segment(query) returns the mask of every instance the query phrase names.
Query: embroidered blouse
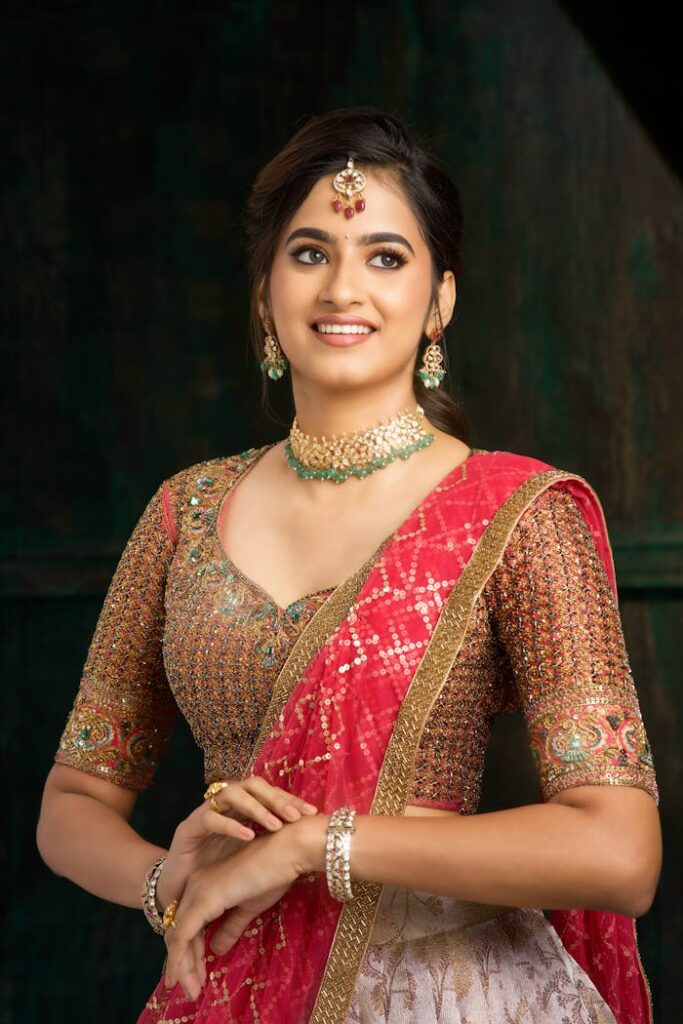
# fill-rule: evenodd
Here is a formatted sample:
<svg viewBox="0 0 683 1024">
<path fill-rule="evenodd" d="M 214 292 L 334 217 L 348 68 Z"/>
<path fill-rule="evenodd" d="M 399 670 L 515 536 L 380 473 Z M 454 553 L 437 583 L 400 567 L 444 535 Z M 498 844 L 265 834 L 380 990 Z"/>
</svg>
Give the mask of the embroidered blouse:
<svg viewBox="0 0 683 1024">
<path fill-rule="evenodd" d="M 216 519 L 230 485 L 254 456 L 253 450 L 194 465 L 165 481 L 151 498 L 125 548 L 102 607 L 73 706 L 54 759 L 136 791 L 149 786 L 178 714 L 184 715 L 205 758 L 205 782 L 244 776 L 277 677 L 297 636 L 334 588 L 304 596 L 283 609 L 227 557 L 217 536 Z M 590 531 L 571 493 L 553 485 L 536 498 L 515 526 L 502 558 L 477 599 L 464 642 L 423 729 L 409 803 L 476 813 L 487 748 L 495 715 L 522 710 L 543 800 L 571 786 L 612 784 L 636 786 L 660 801 L 651 752 L 626 651 L 619 612 Z"/>
</svg>

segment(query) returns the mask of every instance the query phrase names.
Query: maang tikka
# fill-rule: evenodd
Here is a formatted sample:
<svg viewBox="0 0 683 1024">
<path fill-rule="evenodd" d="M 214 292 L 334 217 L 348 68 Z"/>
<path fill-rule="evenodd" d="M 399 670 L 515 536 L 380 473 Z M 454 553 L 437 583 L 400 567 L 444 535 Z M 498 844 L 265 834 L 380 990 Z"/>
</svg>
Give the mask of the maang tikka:
<svg viewBox="0 0 683 1024">
<path fill-rule="evenodd" d="M 349 156 L 345 169 L 336 174 L 332 182 L 336 195 L 331 205 L 336 212 L 343 212 L 347 218 L 353 217 L 356 212 L 361 213 L 365 208 L 365 201 L 363 194 L 367 184 L 365 176 L 355 168 L 353 158 Z"/>
</svg>

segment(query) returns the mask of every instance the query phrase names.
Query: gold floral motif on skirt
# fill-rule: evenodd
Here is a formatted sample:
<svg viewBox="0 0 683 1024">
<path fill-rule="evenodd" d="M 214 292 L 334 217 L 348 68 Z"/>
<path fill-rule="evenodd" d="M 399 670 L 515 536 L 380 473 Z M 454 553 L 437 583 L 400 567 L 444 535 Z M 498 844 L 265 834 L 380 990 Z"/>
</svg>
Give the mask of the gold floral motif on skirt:
<svg viewBox="0 0 683 1024">
<path fill-rule="evenodd" d="M 391 886 L 384 886 L 369 944 L 355 986 L 345 1024 L 616 1024 L 614 1015 L 585 972 L 567 952 L 552 925 L 539 909 L 489 906 Z"/>
</svg>

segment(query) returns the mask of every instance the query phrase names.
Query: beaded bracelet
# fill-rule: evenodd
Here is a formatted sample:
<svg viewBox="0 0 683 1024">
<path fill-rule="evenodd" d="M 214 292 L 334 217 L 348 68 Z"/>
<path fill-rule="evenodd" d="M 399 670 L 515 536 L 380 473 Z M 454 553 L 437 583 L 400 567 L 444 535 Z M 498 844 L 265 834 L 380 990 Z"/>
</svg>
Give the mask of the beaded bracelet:
<svg viewBox="0 0 683 1024">
<path fill-rule="evenodd" d="M 349 807 L 341 807 L 332 813 L 329 820 L 327 831 L 326 854 L 326 872 L 328 889 L 332 897 L 340 902 L 351 901 L 354 897 L 350 879 L 350 858 L 351 838 L 355 830 L 354 820 L 357 812 Z"/>
<path fill-rule="evenodd" d="M 143 911 L 147 920 L 155 932 L 159 935 L 163 935 L 166 929 L 163 923 L 163 918 L 157 906 L 156 899 L 156 888 L 158 880 L 166 860 L 165 854 L 154 863 L 145 877 L 142 895 L 142 903 Z"/>
</svg>

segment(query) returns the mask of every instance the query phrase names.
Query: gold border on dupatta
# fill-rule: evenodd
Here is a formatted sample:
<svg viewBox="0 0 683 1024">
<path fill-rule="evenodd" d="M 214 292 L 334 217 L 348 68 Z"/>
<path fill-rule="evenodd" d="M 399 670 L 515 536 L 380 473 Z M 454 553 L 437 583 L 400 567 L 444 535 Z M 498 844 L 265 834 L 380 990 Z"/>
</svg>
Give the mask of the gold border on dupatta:
<svg viewBox="0 0 683 1024">
<path fill-rule="evenodd" d="M 544 490 L 561 480 L 577 480 L 589 487 L 582 477 L 560 470 L 539 471 L 518 486 L 494 515 L 457 580 L 442 609 L 431 638 L 400 707 L 380 772 L 370 814 L 401 816 L 407 803 L 419 745 L 429 713 L 445 682 L 461 647 L 476 600 L 501 558 L 514 528 L 525 511 Z M 383 885 L 377 883 L 355 881 L 353 887 L 358 896 L 343 906 L 309 1024 L 344 1024 L 356 981 L 370 938 Z"/>
<path fill-rule="evenodd" d="M 649 1014 L 647 1024 L 653 1024 L 654 1018 L 654 1013 L 651 990 L 648 978 L 645 971 L 640 954 L 637 932 L 636 922 L 633 918 L 632 923 L 634 943 L 639 969 L 644 983 L 647 1000 L 648 1014 Z"/>
<path fill-rule="evenodd" d="M 315 612 L 293 644 L 274 684 L 270 700 L 244 776 L 249 774 L 262 744 L 270 734 L 276 720 L 282 712 L 293 689 L 309 662 L 346 618 L 370 573 L 385 549 L 390 545 L 410 517 L 410 515 L 394 532 L 385 538 L 359 569 L 339 585 Z M 467 460 L 460 465 L 462 480 L 467 478 Z M 426 498 L 423 498 L 411 515 L 420 510 Z M 482 449 L 470 449 L 474 453 L 487 453 Z M 255 461 L 266 451 L 261 448 Z"/>
<path fill-rule="evenodd" d="M 367 578 L 385 549 L 393 542 L 403 526 L 414 513 L 420 511 L 426 498 L 423 498 L 414 510 L 394 532 L 385 538 L 359 569 L 339 585 L 321 605 L 306 625 L 293 644 L 274 684 L 270 702 L 266 712 L 244 776 L 250 772 L 257 755 L 264 741 L 271 733 L 274 723 L 282 712 L 293 689 L 309 662 L 345 619 L 358 596 Z M 462 481 L 467 478 L 467 460 L 460 465 Z M 470 449 L 474 453 L 486 453 L 485 449 Z"/>
<path fill-rule="evenodd" d="M 295 641 L 283 666 L 274 684 L 270 702 L 265 714 L 245 775 L 251 771 L 253 763 L 264 741 L 270 734 L 277 719 L 282 712 L 293 689 L 310 661 L 344 620 L 358 596 L 377 559 L 392 538 L 387 538 L 356 572 L 336 588 L 318 609 Z"/>
</svg>

